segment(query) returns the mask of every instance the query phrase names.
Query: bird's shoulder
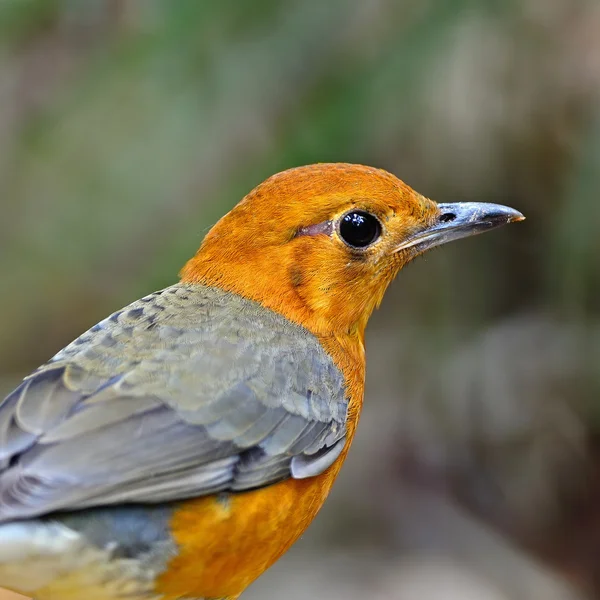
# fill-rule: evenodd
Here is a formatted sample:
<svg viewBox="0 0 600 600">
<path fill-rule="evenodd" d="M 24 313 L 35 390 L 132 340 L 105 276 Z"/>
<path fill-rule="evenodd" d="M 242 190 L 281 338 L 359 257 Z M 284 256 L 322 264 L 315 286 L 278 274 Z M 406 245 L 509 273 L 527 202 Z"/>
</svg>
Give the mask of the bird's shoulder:
<svg viewBox="0 0 600 600">
<path fill-rule="evenodd" d="M 270 396 L 276 404 L 280 400 L 295 403 L 287 408 L 305 417 L 343 421 L 346 408 L 344 376 L 318 339 L 308 330 L 258 303 L 233 293 L 211 286 L 179 283 L 148 295 L 115 312 L 78 337 L 32 375 L 64 369 L 63 377 L 69 388 L 85 394 L 97 393 L 99 387 L 118 384 L 121 393 L 152 395 L 184 410 L 189 403 L 195 407 L 198 395 L 214 397 L 242 381 L 247 382 L 268 404 Z M 314 402 L 299 403 L 298 392 Z"/>
<path fill-rule="evenodd" d="M 271 348 L 273 353 L 310 351 L 329 362 L 317 338 L 305 328 L 252 300 L 218 288 L 204 285 L 179 283 L 148 295 L 115 312 L 92 327 L 61 350 L 49 361 L 49 365 L 72 362 L 118 359 L 124 364 L 134 364 L 146 359 L 165 358 L 169 350 L 177 349 L 187 355 L 209 353 L 213 347 L 235 346 L 239 352 L 246 346 Z M 118 365 L 109 362 L 105 365 L 99 364 L 99 368 L 111 369 Z"/>
</svg>

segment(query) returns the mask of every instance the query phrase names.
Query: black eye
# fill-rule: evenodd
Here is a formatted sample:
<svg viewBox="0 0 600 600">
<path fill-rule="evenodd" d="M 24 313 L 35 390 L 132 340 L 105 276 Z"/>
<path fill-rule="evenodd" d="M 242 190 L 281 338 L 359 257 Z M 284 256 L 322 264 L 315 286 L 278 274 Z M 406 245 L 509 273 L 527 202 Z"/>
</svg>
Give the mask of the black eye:
<svg viewBox="0 0 600 600">
<path fill-rule="evenodd" d="M 339 226 L 339 232 L 341 237 L 348 245 L 358 248 L 363 248 L 371 244 L 377 240 L 381 234 L 381 225 L 376 217 L 364 211 L 353 211 L 342 217 Z"/>
</svg>

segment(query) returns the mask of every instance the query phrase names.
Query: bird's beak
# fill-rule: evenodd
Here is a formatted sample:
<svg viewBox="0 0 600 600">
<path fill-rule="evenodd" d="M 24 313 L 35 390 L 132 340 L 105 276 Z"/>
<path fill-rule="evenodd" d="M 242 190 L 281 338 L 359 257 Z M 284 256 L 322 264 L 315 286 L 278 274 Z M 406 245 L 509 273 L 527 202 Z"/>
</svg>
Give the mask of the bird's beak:
<svg viewBox="0 0 600 600">
<path fill-rule="evenodd" d="M 439 214 L 435 223 L 404 240 L 395 250 L 396 252 L 410 248 L 420 253 L 433 247 L 461 238 L 478 234 L 509 223 L 524 220 L 523 214 L 516 210 L 506 206 L 488 203 L 464 202 L 454 203 L 438 204 Z"/>
</svg>

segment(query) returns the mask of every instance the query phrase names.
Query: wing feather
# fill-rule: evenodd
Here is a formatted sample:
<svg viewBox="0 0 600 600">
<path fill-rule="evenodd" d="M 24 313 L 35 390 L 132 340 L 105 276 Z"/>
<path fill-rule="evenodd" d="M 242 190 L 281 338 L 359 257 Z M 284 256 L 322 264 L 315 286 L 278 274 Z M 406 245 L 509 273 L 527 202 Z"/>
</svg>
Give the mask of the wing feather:
<svg viewBox="0 0 600 600">
<path fill-rule="evenodd" d="M 329 466 L 345 437 L 346 402 L 343 377 L 311 333 L 250 301 L 215 289 L 180 284 L 142 299 L 93 327 L 28 378 L 0 404 L 0 522 L 65 510 L 123 502 L 148 503 L 170 501 L 228 490 L 239 491 L 262 486 L 293 476 L 313 476 Z"/>
</svg>

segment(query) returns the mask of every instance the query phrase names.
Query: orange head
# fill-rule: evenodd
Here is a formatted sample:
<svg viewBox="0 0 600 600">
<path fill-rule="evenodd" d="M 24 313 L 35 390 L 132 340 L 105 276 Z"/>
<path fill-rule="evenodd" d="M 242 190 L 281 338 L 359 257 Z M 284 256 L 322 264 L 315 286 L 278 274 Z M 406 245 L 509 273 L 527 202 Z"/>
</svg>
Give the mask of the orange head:
<svg viewBox="0 0 600 600">
<path fill-rule="evenodd" d="M 182 281 L 215 285 L 255 300 L 322 336 L 363 335 L 368 318 L 381 301 L 386 288 L 405 264 L 430 247 L 524 218 L 518 212 L 503 206 L 477 203 L 438 204 L 420 195 L 390 173 L 366 166 L 347 164 L 318 164 L 288 170 L 271 177 L 254 189 L 208 233 L 197 253 L 182 270 Z"/>
</svg>

